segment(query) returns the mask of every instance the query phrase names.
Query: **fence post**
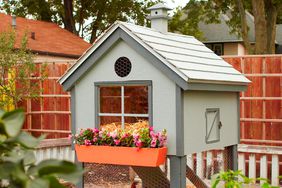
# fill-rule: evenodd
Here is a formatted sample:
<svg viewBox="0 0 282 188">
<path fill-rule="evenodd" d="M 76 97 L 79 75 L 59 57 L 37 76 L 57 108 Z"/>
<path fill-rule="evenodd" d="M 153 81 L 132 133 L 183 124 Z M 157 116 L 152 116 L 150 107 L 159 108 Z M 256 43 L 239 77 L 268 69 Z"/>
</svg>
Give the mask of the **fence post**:
<svg viewBox="0 0 282 188">
<path fill-rule="evenodd" d="M 233 170 L 234 171 L 238 170 L 238 158 L 237 145 L 230 145 L 232 146 L 227 146 L 226 149 L 226 163 L 227 161 L 226 165 L 227 169 Z"/>
<path fill-rule="evenodd" d="M 186 188 L 186 168 L 187 160 L 186 156 L 169 156 L 170 162 L 170 187 L 173 188 Z"/>
</svg>

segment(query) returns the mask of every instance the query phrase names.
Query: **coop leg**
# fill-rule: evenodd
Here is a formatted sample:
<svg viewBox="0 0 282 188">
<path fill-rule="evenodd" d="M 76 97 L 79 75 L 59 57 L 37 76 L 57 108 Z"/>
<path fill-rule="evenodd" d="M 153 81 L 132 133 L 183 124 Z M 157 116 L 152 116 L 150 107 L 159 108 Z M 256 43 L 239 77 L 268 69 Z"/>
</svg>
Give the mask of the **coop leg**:
<svg viewBox="0 0 282 188">
<path fill-rule="evenodd" d="M 227 167 L 226 165 L 227 169 L 229 169 L 234 171 L 238 170 L 238 158 L 237 145 L 232 145 L 230 146 L 229 146 L 225 148 L 226 150 L 226 159 L 227 161 L 226 160 Z"/>
<path fill-rule="evenodd" d="M 84 188 L 84 175 L 81 175 L 80 181 L 76 184 L 76 188 Z M 84 163 L 82 163 L 78 161 L 76 155 L 75 157 L 75 161 L 76 165 L 81 166 L 84 170 Z"/>
<path fill-rule="evenodd" d="M 168 156 L 170 161 L 170 187 L 173 188 L 185 188 L 186 186 L 186 166 L 187 160 L 186 156 Z"/>
</svg>

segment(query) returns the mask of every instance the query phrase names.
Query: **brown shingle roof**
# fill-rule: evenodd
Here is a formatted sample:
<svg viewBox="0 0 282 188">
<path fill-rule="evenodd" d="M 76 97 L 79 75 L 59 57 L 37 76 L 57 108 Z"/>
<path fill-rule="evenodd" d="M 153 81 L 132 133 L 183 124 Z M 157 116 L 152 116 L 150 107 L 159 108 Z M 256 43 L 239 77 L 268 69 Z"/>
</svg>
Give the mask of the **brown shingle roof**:
<svg viewBox="0 0 282 188">
<path fill-rule="evenodd" d="M 47 54 L 60 56 L 73 57 L 78 57 L 82 55 L 85 50 L 91 46 L 91 45 L 79 37 L 70 32 L 66 30 L 61 28 L 57 24 L 41 21 L 33 20 L 17 17 L 16 20 L 16 29 L 17 39 L 15 47 L 19 47 L 22 37 L 26 32 L 28 36 L 28 48 L 31 50 L 40 54 Z M 12 17 L 6 14 L 0 13 L 0 32 L 6 31 L 12 28 L 11 25 L 12 21 Z M 33 31 L 35 34 L 35 39 L 30 38 Z"/>
</svg>

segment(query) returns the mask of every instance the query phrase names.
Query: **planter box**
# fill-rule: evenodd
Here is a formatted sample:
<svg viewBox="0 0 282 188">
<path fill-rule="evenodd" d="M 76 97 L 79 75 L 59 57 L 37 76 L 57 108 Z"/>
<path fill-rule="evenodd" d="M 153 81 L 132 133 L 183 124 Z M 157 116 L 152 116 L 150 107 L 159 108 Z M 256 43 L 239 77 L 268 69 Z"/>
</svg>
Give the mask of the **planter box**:
<svg viewBox="0 0 282 188">
<path fill-rule="evenodd" d="M 165 163 L 166 158 L 167 148 L 166 147 L 162 148 L 142 148 L 138 150 L 137 148 L 127 147 L 105 146 L 91 146 L 79 145 L 75 145 L 76 154 L 79 162 L 83 162 L 96 163 L 109 164 L 120 165 L 139 166 L 156 167 L 160 165 Z"/>
</svg>

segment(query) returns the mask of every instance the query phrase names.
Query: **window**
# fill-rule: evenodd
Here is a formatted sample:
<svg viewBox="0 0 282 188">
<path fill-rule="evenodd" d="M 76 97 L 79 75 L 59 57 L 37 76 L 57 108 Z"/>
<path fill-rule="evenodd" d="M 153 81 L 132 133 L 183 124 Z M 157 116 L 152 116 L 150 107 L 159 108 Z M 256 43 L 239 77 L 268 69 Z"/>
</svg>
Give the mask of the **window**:
<svg viewBox="0 0 282 188">
<path fill-rule="evenodd" d="M 124 83 L 116 83 L 106 83 L 96 84 L 96 105 L 97 103 L 96 112 L 96 124 L 101 127 L 106 126 L 113 124 L 118 128 L 125 128 L 137 122 L 142 121 L 146 121 L 151 122 L 151 111 L 150 107 L 151 101 L 151 86 L 150 82 L 144 82 L 136 83 L 132 82 Z"/>
<path fill-rule="evenodd" d="M 223 44 L 221 43 L 208 43 L 204 45 L 207 45 L 205 46 L 212 50 L 215 54 L 220 55 L 218 56 L 224 55 Z"/>
</svg>

